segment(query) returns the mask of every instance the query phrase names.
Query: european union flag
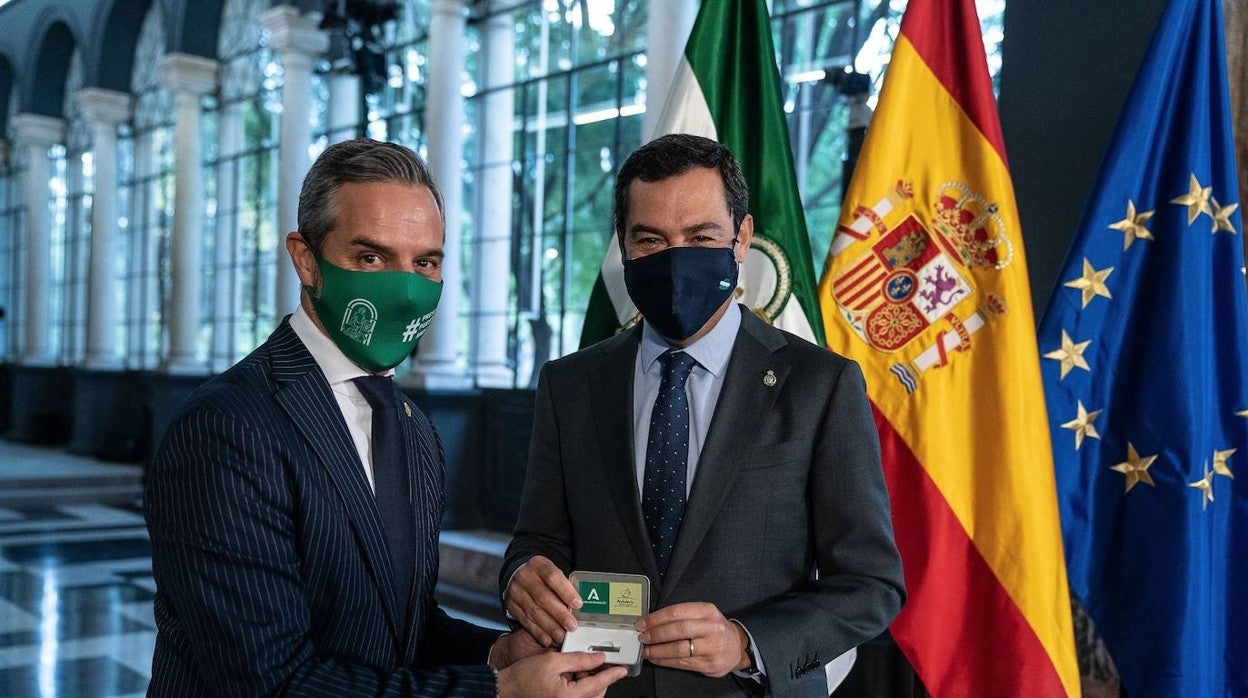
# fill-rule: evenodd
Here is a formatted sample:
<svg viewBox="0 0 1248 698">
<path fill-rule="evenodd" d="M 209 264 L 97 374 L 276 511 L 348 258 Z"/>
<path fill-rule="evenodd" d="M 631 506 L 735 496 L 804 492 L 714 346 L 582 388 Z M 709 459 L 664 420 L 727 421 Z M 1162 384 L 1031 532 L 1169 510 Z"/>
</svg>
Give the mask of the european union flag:
<svg viewBox="0 0 1248 698">
<path fill-rule="evenodd" d="M 1099 628 L 1129 696 L 1248 696 L 1248 318 L 1241 219 L 1238 201 L 1220 0 L 1171 0 L 1128 100 L 1039 333 L 1070 584 Z"/>
</svg>

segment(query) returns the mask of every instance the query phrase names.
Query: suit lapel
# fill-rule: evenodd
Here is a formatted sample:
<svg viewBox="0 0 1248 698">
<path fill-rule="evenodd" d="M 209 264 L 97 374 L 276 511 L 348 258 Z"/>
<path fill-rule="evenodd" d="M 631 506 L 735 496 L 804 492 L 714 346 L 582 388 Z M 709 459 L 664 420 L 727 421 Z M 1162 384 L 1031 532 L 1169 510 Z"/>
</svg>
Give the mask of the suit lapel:
<svg viewBox="0 0 1248 698">
<path fill-rule="evenodd" d="M 271 337 L 273 374 L 277 386 L 273 396 L 306 440 L 326 470 L 346 508 L 351 527 L 380 593 L 396 644 L 401 638 L 390 561 L 375 500 L 339 406 L 322 372 L 286 320 Z"/>
<path fill-rule="evenodd" d="M 426 607 L 417 601 L 432 597 L 438 569 L 438 535 L 442 510 L 443 458 L 433 436 L 433 431 L 426 418 L 404 395 L 398 408 L 403 411 L 400 418 L 404 435 L 411 496 L 415 518 L 414 541 L 418 547 L 415 555 L 416 567 L 410 596 L 405 601 L 409 622 L 404 635 L 404 656 L 409 664 L 414 661 L 416 648 L 414 642 L 416 630 L 424 626 Z"/>
<path fill-rule="evenodd" d="M 640 338 L 640 325 L 602 348 L 605 355 L 598 369 L 590 376 L 593 419 L 599 447 L 599 463 L 615 504 L 616 511 L 638 558 L 645 568 L 646 574 L 657 585 L 660 578 L 645 526 L 636 484 L 633 441 L 633 388 L 636 354 Z"/>
<path fill-rule="evenodd" d="M 666 589 L 674 587 L 692 559 L 722 507 L 742 465 L 734 456 L 750 446 L 760 417 L 768 413 L 784 386 L 790 367 L 783 354 L 774 353 L 786 344 L 781 334 L 758 319 L 750 311 L 744 311 L 740 330 L 735 341 L 722 388 L 714 410 L 710 428 L 697 465 L 695 477 L 665 582 Z M 777 380 L 770 386 L 763 380 L 770 370 Z"/>
</svg>

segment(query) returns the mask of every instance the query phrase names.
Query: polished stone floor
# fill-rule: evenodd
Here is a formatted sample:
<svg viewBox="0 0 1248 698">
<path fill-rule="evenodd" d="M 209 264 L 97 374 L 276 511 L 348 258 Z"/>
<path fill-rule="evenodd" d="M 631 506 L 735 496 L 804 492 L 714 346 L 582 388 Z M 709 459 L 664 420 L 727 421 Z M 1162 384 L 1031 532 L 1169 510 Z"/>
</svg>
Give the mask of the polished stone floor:
<svg viewBox="0 0 1248 698">
<path fill-rule="evenodd" d="M 154 585 L 151 575 L 150 545 L 138 505 L 68 504 L 0 506 L 0 696 L 25 697 L 73 696 L 83 698 L 143 695 L 148 681 L 155 636 L 152 608 Z"/>
<path fill-rule="evenodd" d="M 152 609 L 155 587 L 151 574 L 151 550 L 140 503 L 141 468 L 73 456 L 61 450 L 18 445 L 0 439 L 0 698 L 93 698 L 143 696 L 149 680 L 155 637 Z M 493 588 L 505 537 L 444 532 L 442 579 L 438 592 L 444 608 L 454 616 L 492 627 L 503 627 Z"/>
<path fill-rule="evenodd" d="M 155 638 L 152 605 L 154 585 L 151 575 L 150 547 L 139 503 L 141 467 L 100 462 L 54 449 L 26 446 L 0 440 L 0 696 L 14 698 L 136 696 L 145 693 Z"/>
</svg>

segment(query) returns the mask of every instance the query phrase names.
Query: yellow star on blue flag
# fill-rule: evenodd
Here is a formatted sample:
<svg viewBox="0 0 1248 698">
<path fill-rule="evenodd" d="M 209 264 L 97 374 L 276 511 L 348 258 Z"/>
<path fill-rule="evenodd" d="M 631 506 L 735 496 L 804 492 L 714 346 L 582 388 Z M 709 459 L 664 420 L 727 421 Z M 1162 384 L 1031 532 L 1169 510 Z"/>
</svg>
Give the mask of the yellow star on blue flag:
<svg viewBox="0 0 1248 698">
<path fill-rule="evenodd" d="M 1069 582 L 1091 617 L 1118 669 L 1125 694 L 1137 698 L 1189 696 L 1248 697 L 1248 477 L 1236 476 L 1233 457 L 1248 450 L 1248 310 L 1239 190 L 1230 117 L 1221 0 L 1171 0 L 1124 108 L 1060 277 L 1066 287 L 1053 294 L 1038 332 L 1042 374 L 1049 417 Z M 1074 370 L 1082 361 L 1096 370 Z M 1092 344 L 1081 349 L 1072 337 Z M 1089 430 L 1096 413 L 1095 440 Z"/>
</svg>

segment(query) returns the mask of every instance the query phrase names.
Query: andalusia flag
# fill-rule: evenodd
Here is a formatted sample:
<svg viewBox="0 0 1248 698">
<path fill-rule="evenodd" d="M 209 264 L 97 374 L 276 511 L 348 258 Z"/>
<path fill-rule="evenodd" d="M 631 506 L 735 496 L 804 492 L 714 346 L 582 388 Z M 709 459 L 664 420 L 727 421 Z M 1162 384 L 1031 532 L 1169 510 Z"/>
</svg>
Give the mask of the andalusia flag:
<svg viewBox="0 0 1248 698">
<path fill-rule="evenodd" d="M 898 546 L 902 555 L 909 599 L 890 630 L 932 695 L 1035 696 L 1076 695 L 1080 692 L 1048 429 L 1025 258 L 1013 192 L 973 0 L 910 0 L 878 105 L 849 190 L 819 290 L 829 347 L 858 361 L 864 370 L 881 440 Z"/>
<path fill-rule="evenodd" d="M 727 146 L 739 161 L 750 189 L 750 211 L 755 221 L 754 239 L 739 278 L 738 299 L 770 323 L 818 344 L 823 341 L 809 241 L 794 172 L 781 91 L 765 0 L 703 1 L 655 135 L 689 133 L 715 139 Z M 639 314 L 626 293 L 620 250 L 613 237 L 592 293 L 581 337 L 582 348 L 608 337 L 636 320 Z"/>
</svg>

